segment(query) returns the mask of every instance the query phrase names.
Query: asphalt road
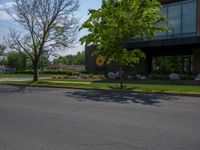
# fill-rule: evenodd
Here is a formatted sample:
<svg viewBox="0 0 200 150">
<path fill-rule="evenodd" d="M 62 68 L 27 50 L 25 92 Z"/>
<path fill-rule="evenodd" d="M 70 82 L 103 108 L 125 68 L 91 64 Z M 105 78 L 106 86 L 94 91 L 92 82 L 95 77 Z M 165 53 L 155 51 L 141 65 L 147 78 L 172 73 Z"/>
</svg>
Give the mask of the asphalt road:
<svg viewBox="0 0 200 150">
<path fill-rule="evenodd" d="M 0 150 L 200 150 L 200 97 L 184 97 L 164 95 L 139 94 L 114 92 L 78 90 L 41 88 L 29 88 L 22 90 L 17 87 L 0 85 Z"/>
</svg>

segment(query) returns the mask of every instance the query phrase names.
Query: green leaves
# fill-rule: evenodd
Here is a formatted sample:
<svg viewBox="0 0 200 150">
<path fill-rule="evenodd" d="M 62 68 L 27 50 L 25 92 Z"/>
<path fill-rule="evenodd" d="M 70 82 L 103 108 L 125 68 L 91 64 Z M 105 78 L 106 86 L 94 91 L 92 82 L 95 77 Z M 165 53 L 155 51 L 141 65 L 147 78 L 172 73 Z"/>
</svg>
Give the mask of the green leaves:
<svg viewBox="0 0 200 150">
<path fill-rule="evenodd" d="M 81 38 L 80 40 L 82 44 L 90 45 L 91 44 L 97 45 L 98 50 L 93 54 L 100 55 L 105 57 L 109 60 L 108 62 L 112 61 L 117 62 L 120 66 L 134 65 L 139 63 L 141 59 L 146 58 L 143 52 L 139 50 L 134 50 L 130 51 L 124 48 L 124 44 L 130 41 L 134 38 L 150 38 L 154 36 L 158 33 L 168 29 L 166 25 L 164 24 L 159 25 L 158 23 L 166 19 L 166 17 L 162 15 L 159 11 L 162 6 L 157 0 L 105 0 L 101 9 L 95 10 L 90 10 L 89 12 L 90 16 L 88 20 L 84 22 L 80 30 L 85 29 L 89 30 L 89 34 Z"/>
</svg>

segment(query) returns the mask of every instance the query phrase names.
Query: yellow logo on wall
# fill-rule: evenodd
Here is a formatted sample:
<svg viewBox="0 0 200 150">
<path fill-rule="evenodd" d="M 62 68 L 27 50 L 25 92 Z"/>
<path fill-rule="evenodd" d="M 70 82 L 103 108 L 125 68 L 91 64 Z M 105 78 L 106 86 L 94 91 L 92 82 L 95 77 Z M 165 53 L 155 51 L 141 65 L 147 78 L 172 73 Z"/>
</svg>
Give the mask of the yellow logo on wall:
<svg viewBox="0 0 200 150">
<path fill-rule="evenodd" d="M 96 63 L 99 67 L 103 66 L 105 62 L 105 58 L 102 56 L 98 56 L 97 60 L 96 58 Z"/>
</svg>

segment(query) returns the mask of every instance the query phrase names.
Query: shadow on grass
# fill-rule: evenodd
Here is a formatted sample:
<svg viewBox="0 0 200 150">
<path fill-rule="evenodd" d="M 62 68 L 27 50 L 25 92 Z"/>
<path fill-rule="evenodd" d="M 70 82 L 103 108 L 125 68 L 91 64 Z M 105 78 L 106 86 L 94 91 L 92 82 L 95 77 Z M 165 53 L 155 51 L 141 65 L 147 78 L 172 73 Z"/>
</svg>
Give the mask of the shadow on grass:
<svg viewBox="0 0 200 150">
<path fill-rule="evenodd" d="M 134 90 L 134 87 L 130 87 L 130 86 L 123 85 L 123 88 L 121 88 L 119 84 L 114 84 L 116 85 L 111 85 L 107 86 L 111 89 L 116 90 Z"/>
<path fill-rule="evenodd" d="M 123 85 L 123 86 L 122 90 L 119 84 L 118 86 L 117 84 L 115 85 L 111 85 L 107 86 L 111 89 L 116 90 L 133 91 L 133 90 L 137 91 L 148 92 L 146 93 L 150 92 L 154 92 L 154 90 L 152 89 L 146 89 L 138 87 Z M 165 92 L 165 90 L 164 89 L 160 89 L 158 90 L 157 88 L 156 92 Z"/>
<path fill-rule="evenodd" d="M 120 83 L 120 81 L 115 79 L 100 79 L 102 80 L 97 80 L 91 82 L 93 83 Z"/>
<path fill-rule="evenodd" d="M 146 105 L 154 105 L 159 106 L 158 104 L 162 102 L 163 101 L 175 100 L 177 98 L 168 95 L 162 94 L 145 94 L 129 92 L 115 91 L 107 91 L 95 90 L 91 91 L 87 90 L 88 91 L 79 91 L 67 92 L 64 94 L 68 97 L 74 98 L 80 101 L 87 101 L 106 102 L 113 102 L 121 104 L 127 104 L 134 103 Z"/>
</svg>

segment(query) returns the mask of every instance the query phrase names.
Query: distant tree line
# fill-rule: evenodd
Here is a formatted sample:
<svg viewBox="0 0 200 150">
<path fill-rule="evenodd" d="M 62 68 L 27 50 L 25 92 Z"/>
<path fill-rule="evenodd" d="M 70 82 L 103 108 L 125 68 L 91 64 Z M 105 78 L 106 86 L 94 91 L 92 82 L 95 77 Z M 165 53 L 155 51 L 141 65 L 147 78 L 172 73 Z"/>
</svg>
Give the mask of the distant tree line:
<svg viewBox="0 0 200 150">
<path fill-rule="evenodd" d="M 4 45 L 0 44 L 0 55 L 1 57 L 0 61 L 0 65 L 3 65 L 15 67 L 17 72 L 23 72 L 27 70 L 32 70 L 32 65 L 33 67 L 32 61 L 30 60 L 25 52 L 21 52 L 15 51 L 5 52 L 6 47 Z M 49 57 L 47 54 L 43 56 L 40 60 L 39 65 L 39 69 L 41 70 L 45 70 L 48 65 L 54 64 L 58 64 L 75 65 L 84 65 L 85 63 L 85 52 L 83 51 L 84 52 L 79 52 L 75 55 L 60 56 L 56 58 L 51 61 L 50 62 Z"/>
<path fill-rule="evenodd" d="M 56 57 L 53 61 L 53 64 L 58 64 L 73 65 L 85 65 L 85 52 L 83 51 L 84 52 L 79 52 L 75 55 L 60 56 L 57 58 Z"/>
</svg>

